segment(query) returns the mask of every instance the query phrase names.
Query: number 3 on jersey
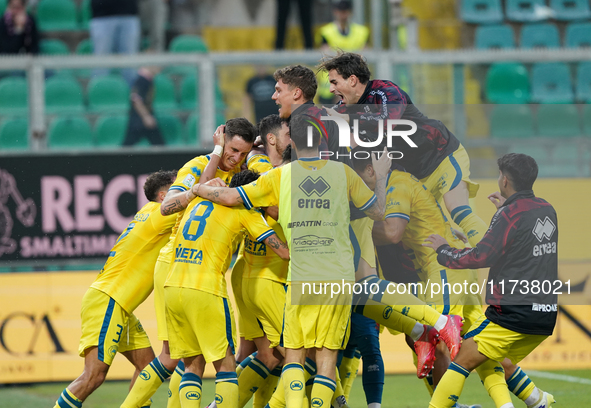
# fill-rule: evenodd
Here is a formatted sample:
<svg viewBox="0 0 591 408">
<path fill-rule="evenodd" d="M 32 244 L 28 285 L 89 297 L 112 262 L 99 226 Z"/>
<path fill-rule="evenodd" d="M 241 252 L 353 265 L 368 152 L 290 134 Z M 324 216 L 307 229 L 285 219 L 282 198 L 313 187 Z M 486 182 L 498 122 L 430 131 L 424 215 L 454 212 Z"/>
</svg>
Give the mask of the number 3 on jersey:
<svg viewBox="0 0 591 408">
<path fill-rule="evenodd" d="M 189 217 L 183 228 L 183 236 L 185 240 L 192 241 L 196 241 L 203 233 L 206 226 L 206 220 L 210 215 L 214 208 L 213 203 L 209 201 L 203 201 L 196 206 L 191 212 Z M 192 228 L 194 222 L 199 222 L 197 229 L 193 235 L 190 231 L 194 231 L 194 228 Z M 201 215 L 197 215 L 201 208 L 206 208 Z"/>
</svg>

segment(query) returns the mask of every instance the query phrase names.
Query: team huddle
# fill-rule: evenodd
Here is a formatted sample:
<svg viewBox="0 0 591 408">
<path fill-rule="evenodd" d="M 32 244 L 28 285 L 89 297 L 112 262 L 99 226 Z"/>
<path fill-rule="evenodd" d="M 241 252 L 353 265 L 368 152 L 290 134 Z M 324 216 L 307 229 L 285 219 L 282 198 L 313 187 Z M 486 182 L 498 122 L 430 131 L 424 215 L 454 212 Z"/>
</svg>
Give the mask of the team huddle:
<svg viewBox="0 0 591 408">
<path fill-rule="evenodd" d="M 341 100 L 332 109 L 313 105 L 318 86 L 314 71 L 298 64 L 277 70 L 274 98 L 279 114 L 266 117 L 256 127 L 244 118 L 230 119 L 213 134 L 215 149 L 208 155 L 195 157 L 176 171 L 159 171 L 148 176 L 144 188 L 148 202 L 121 234 L 101 272 L 83 298 L 80 355 L 85 358 L 85 372 L 62 392 L 54 408 L 78 407 L 103 381 L 117 351 L 136 367 L 131 389 L 121 408 L 151 406 L 150 397 L 170 377 L 168 408 L 243 407 L 252 399 L 254 408 L 348 407 L 347 400 L 361 360 L 363 367 L 363 384 L 368 408 L 381 407 L 385 368 L 378 341 L 382 326 L 394 334 L 404 334 L 417 366 L 417 376 L 423 379 L 432 398 L 429 407 L 480 407 L 459 402 L 464 381 L 474 369 L 497 408 L 512 408 L 511 391 L 530 408 L 547 408 L 555 402 L 552 395 L 537 388 L 517 364 L 554 331 L 556 308 L 534 308 L 536 304 L 557 305 L 556 294 L 512 295 L 503 292 L 501 282 L 508 279 L 557 280 L 557 251 L 532 256 L 532 246 L 558 242 L 556 214 L 551 205 L 532 192 L 538 166 L 529 155 L 509 154 L 499 158 L 499 191 L 488 197 L 498 209 L 489 227 L 473 211 L 469 199 L 475 197 L 479 186 L 470 180 L 469 157 L 460 142 L 441 122 L 425 117 L 413 104 L 409 96 L 391 81 L 371 79 L 366 61 L 359 54 L 341 53 L 319 65 L 328 75 L 331 92 Z M 438 282 L 445 286 L 477 283 L 476 268 L 490 267 L 491 291 L 486 293 L 486 313 L 479 293 L 393 291 L 389 288 Z M 389 118 L 414 122 L 413 146 L 400 139 L 392 146 L 369 147 Z M 156 357 L 134 310 L 153 292 L 162 353 Z M 215 401 L 201 401 L 203 372 L 207 362 L 216 369 Z M 348 147 L 341 144 L 338 125 L 325 117 L 344 119 L 364 140 L 352 136 Z M 237 249 L 238 254 L 230 273 L 235 311 L 228 297 L 225 274 Z M 342 285 L 337 294 L 308 289 Z M 547 227 L 541 236 L 536 230 L 541 219 Z M 393 161 L 389 153 L 395 149 L 402 157 Z M 373 290 L 346 291 L 353 285 Z M 236 335 L 235 312 L 240 332 Z"/>
</svg>

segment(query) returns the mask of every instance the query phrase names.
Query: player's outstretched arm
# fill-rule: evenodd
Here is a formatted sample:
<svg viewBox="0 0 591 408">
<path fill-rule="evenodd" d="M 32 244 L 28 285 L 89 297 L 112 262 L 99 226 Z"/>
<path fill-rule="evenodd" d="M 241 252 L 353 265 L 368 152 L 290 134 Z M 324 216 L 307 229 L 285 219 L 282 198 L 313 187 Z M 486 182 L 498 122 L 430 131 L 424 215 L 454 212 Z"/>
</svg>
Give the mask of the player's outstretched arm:
<svg viewBox="0 0 591 408">
<path fill-rule="evenodd" d="M 280 257 L 285 260 L 289 260 L 290 258 L 288 246 L 284 242 L 280 240 L 276 234 L 274 234 L 267 238 L 263 241 L 267 247 L 269 247 Z"/>
<path fill-rule="evenodd" d="M 244 203 L 236 188 L 220 187 L 204 184 L 195 184 L 192 189 L 194 195 L 207 199 L 213 202 L 227 206 L 236 206 Z M 213 182 L 218 179 L 212 179 L 209 183 Z"/>
<path fill-rule="evenodd" d="M 183 191 L 173 190 L 168 192 L 163 201 L 160 208 L 162 216 L 166 216 L 177 213 L 185 209 L 188 205 L 195 197 L 191 191 L 192 190 Z"/>
</svg>

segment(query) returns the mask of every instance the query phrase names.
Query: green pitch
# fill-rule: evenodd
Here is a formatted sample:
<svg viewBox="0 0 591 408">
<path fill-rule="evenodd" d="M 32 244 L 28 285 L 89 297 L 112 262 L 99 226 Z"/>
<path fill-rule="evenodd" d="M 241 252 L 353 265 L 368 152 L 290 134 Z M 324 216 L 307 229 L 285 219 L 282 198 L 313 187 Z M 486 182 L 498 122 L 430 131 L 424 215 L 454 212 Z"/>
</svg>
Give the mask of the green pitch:
<svg viewBox="0 0 591 408">
<path fill-rule="evenodd" d="M 565 370 L 530 374 L 530 378 L 542 389 L 552 393 L 559 402 L 551 408 L 591 407 L 591 370 Z M 49 384 L 22 386 L 0 386 L 0 408 L 51 408 L 67 383 Z M 423 382 L 410 375 L 391 375 L 386 377 L 382 407 L 387 408 L 428 408 L 429 396 Z M 124 382 L 109 382 L 102 385 L 84 404 L 83 408 L 117 408 L 127 395 L 128 384 Z M 460 401 L 465 404 L 479 403 L 485 408 L 494 408 L 494 405 L 486 393 L 476 374 L 472 373 L 468 380 Z M 366 406 L 361 379 L 360 377 L 355 382 L 349 404 L 353 408 L 360 408 Z M 215 386 L 212 380 L 205 380 L 203 385 L 204 397 L 201 406 L 203 408 L 213 400 Z M 152 408 L 166 408 L 167 386 L 162 386 L 154 396 Z M 523 403 L 514 397 L 515 407 L 526 407 Z"/>
</svg>

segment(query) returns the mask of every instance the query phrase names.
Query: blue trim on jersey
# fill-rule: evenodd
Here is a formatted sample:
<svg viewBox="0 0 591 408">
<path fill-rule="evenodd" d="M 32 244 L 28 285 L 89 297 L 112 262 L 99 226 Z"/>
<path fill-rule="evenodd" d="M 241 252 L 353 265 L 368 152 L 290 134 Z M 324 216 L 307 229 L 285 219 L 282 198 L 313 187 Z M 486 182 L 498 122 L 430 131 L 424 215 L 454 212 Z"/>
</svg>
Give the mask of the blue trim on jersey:
<svg viewBox="0 0 591 408">
<path fill-rule="evenodd" d="M 318 157 L 306 157 L 304 158 L 298 158 L 298 160 L 305 161 L 315 161 L 324 160 Z"/>
<path fill-rule="evenodd" d="M 116 251 L 110 251 L 108 258 L 109 257 L 114 257 L 116 255 Z"/>
<path fill-rule="evenodd" d="M 360 209 L 358 210 L 364 211 L 367 209 L 377 201 L 377 198 L 375 194 L 362 206 L 358 208 Z"/>
<path fill-rule="evenodd" d="M 110 298 L 101 329 L 98 342 L 98 359 L 104 363 L 104 348 L 105 338 L 110 324 L 115 303 L 115 300 L 112 298 Z"/>
<path fill-rule="evenodd" d="M 353 247 L 354 263 L 354 267 L 356 272 L 357 271 L 361 257 L 361 250 L 360 246 L 353 229 L 352 228 L 350 224 L 349 226 L 349 230 L 350 240 Z"/>
<path fill-rule="evenodd" d="M 475 336 L 482 332 L 490 322 L 490 320 L 486 319 L 485 319 L 478 328 L 475 329 L 469 332 L 464 335 L 464 339 L 467 339 Z"/>
<path fill-rule="evenodd" d="M 410 221 L 410 219 L 409 215 L 402 213 L 396 212 L 398 213 L 392 213 L 385 216 L 386 220 L 388 218 L 400 218 Z"/>
<path fill-rule="evenodd" d="M 209 154 L 205 156 L 207 157 L 205 158 L 207 158 L 210 162 L 211 158 Z"/>
<path fill-rule="evenodd" d="M 257 373 L 258 375 L 264 379 L 266 379 L 268 375 L 269 374 L 268 369 L 261 361 L 255 358 L 251 360 L 251 361 L 248 365 L 251 369 Z"/>
<path fill-rule="evenodd" d="M 283 317 L 282 321 L 282 325 L 279 343 L 279 346 L 282 347 L 284 346 L 284 333 L 285 313 L 285 308 L 286 302 L 284 302 Z M 288 291 L 288 286 L 286 285 L 284 285 L 284 289 L 286 296 Z"/>
<path fill-rule="evenodd" d="M 345 342 L 346 336 L 344 336 L 341 345 L 341 349 L 344 348 L 345 348 L 346 344 Z M 350 326 L 351 324 L 351 313 L 349 313 L 348 321 L 347 322 L 347 326 Z"/>
<path fill-rule="evenodd" d="M 450 162 L 455 169 L 456 171 L 456 176 L 450 188 L 450 191 L 457 187 L 462 180 L 462 175 L 463 177 L 462 171 L 458 163 L 453 155 L 453 153 L 451 153 L 448 157 L 450 161 Z"/>
<path fill-rule="evenodd" d="M 243 201 L 244 206 L 249 210 L 253 208 L 253 206 L 251 202 L 241 186 L 240 186 L 236 188 L 241 197 Z"/>
<path fill-rule="evenodd" d="M 393 172 L 391 170 L 388 174 L 386 182 L 386 187 L 388 186 L 389 182 L 389 180 Z"/>
<path fill-rule="evenodd" d="M 232 333 L 232 326 L 230 310 L 228 304 L 228 302 L 226 298 L 222 298 L 223 302 L 225 315 L 226 325 L 226 334 L 227 340 L 231 349 L 232 354 L 235 354 L 235 350 L 233 338 Z"/>
<path fill-rule="evenodd" d="M 180 186 L 174 186 L 170 187 L 168 191 L 172 191 L 176 190 L 181 191 L 183 192 L 188 190 L 187 188 Z"/>
<path fill-rule="evenodd" d="M 469 207 L 468 208 L 458 214 L 454 220 L 455 223 L 459 225 L 468 215 L 472 214 L 472 209 L 468 206 L 465 207 Z"/>
<path fill-rule="evenodd" d="M 448 369 L 459 373 L 465 376 L 466 377 L 468 377 L 470 373 L 468 370 L 456 363 L 452 362 L 449 366 Z"/>
<path fill-rule="evenodd" d="M 468 205 L 461 205 L 463 206 L 459 206 L 453 209 L 450 213 L 451 218 L 455 221 L 456 215 L 465 210 L 470 208 L 470 206 Z"/>
<path fill-rule="evenodd" d="M 273 229 L 270 229 L 262 234 L 258 237 L 256 239 L 257 242 L 262 242 L 266 239 L 276 233 L 275 232 Z"/>
<path fill-rule="evenodd" d="M 443 290 L 443 297 L 444 307 L 442 313 L 444 315 L 448 315 L 450 310 L 450 297 L 449 286 L 443 284 L 448 282 L 449 284 L 445 268 L 444 270 L 440 270 L 440 274 L 442 282 Z"/>
</svg>

